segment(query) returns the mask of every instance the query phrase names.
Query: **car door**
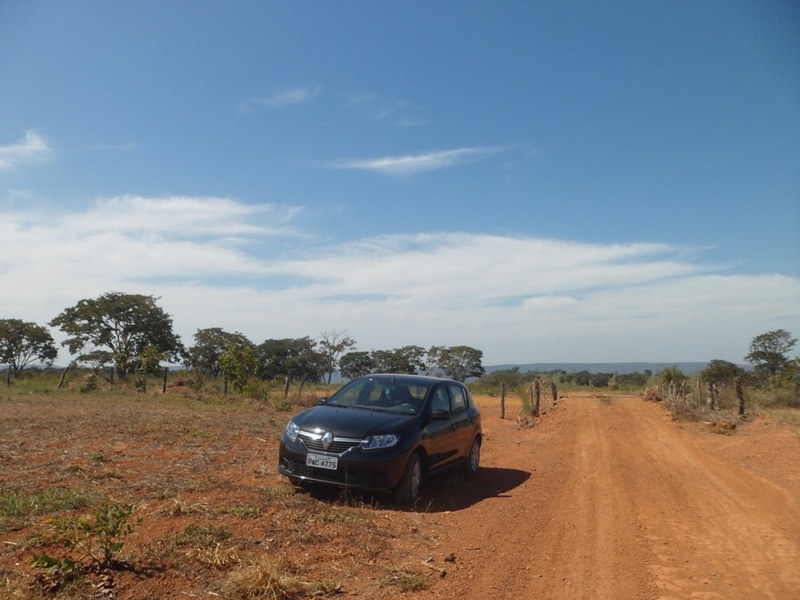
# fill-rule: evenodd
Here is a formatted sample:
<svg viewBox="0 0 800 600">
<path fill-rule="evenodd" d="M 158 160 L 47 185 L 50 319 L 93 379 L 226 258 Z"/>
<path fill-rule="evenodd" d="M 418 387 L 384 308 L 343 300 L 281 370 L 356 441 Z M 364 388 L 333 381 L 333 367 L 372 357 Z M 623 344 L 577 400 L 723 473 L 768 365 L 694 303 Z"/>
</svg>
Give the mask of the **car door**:
<svg viewBox="0 0 800 600">
<path fill-rule="evenodd" d="M 470 415 L 468 398 L 466 390 L 459 384 L 451 383 L 447 385 L 450 398 L 452 416 L 451 421 L 454 428 L 456 452 L 457 457 L 467 456 L 474 434 L 474 422 Z"/>
<path fill-rule="evenodd" d="M 432 470 L 438 469 L 456 458 L 458 452 L 457 429 L 452 417 L 452 409 L 449 391 L 446 385 L 441 384 L 434 389 L 431 397 L 428 422 L 426 426 L 428 441 L 428 449 L 429 465 Z M 435 412 L 439 413 L 445 418 L 431 418 Z"/>
</svg>

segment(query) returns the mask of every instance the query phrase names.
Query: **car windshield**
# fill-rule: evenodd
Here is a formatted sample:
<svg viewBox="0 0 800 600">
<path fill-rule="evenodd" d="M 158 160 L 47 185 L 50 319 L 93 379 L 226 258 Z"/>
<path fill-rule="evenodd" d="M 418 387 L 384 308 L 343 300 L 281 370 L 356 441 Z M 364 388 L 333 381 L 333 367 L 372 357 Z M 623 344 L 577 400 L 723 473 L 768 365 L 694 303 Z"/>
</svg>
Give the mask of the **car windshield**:
<svg viewBox="0 0 800 600">
<path fill-rule="evenodd" d="M 423 384 L 385 379 L 361 378 L 353 381 L 346 385 L 331 396 L 326 404 L 410 415 L 418 414 L 422 409 L 429 387 Z"/>
</svg>

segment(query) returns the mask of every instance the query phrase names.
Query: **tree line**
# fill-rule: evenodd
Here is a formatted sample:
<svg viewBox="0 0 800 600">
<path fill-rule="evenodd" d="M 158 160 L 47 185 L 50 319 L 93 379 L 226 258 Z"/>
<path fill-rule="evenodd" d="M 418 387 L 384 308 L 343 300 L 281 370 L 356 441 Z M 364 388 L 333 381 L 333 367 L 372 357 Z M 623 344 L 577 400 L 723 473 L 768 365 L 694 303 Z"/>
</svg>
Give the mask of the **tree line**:
<svg viewBox="0 0 800 600">
<path fill-rule="evenodd" d="M 240 390 L 251 379 L 269 380 L 283 378 L 286 391 L 290 384 L 317 381 L 329 382 L 336 371 L 348 380 L 371 372 L 422 373 L 447 376 L 460 381 L 483 376 L 482 351 L 468 346 L 434 346 L 428 349 L 414 345 L 388 350 L 358 351 L 354 340 L 342 331 L 322 332 L 318 341 L 308 337 L 289 339 L 269 339 L 257 345 L 239 332 L 228 332 L 216 327 L 200 329 L 194 334 L 194 345 L 187 349 L 173 330 L 172 318 L 157 303 L 158 297 L 110 292 L 93 299 L 83 299 L 63 311 L 49 322 L 49 326 L 59 328 L 67 337 L 62 343 L 78 363 L 96 369 L 111 365 L 123 380 L 129 373 L 154 374 L 163 362 L 173 364 L 181 362 L 196 373 L 215 378 L 223 376 Z M 713 383 L 728 381 L 736 377 L 750 379 L 752 384 L 786 387 L 800 383 L 800 358 L 790 359 L 788 355 L 798 342 L 788 331 L 777 329 L 754 337 L 744 359 L 754 367 L 751 373 L 725 360 L 712 359 L 700 377 Z M 8 364 L 8 373 L 17 377 L 27 365 L 36 362 L 50 367 L 59 353 L 50 331 L 42 325 L 17 319 L 0 319 L 0 364 Z M 612 380 L 619 385 L 643 386 L 652 373 L 615 374 L 582 372 L 573 373 L 550 373 L 562 382 L 594 387 L 607 387 Z M 521 383 L 526 375 L 512 369 L 491 374 L 490 378 L 515 386 Z M 667 368 L 656 374 L 660 384 L 680 383 L 688 378 L 676 368 Z"/>
<path fill-rule="evenodd" d="M 157 371 L 162 363 L 180 363 L 200 374 L 214 378 L 223 377 L 241 391 L 248 381 L 283 379 L 287 391 L 290 384 L 317 381 L 329 382 L 336 371 L 348 379 L 374 372 L 405 373 L 423 373 L 445 376 L 461 381 L 483 375 L 482 351 L 468 346 L 434 346 L 428 349 L 413 345 L 390 350 L 357 351 L 356 341 L 341 331 L 322 332 L 318 341 L 308 337 L 289 339 L 268 339 L 257 345 L 240 332 L 229 332 L 217 327 L 198 329 L 194 336 L 194 345 L 187 348 L 173 330 L 172 317 L 161 308 L 153 296 L 110 292 L 93 299 L 83 299 L 63 311 L 49 322 L 49 326 L 59 328 L 67 337 L 62 343 L 78 363 L 97 370 L 111 365 L 122 380 L 133 373 L 146 375 Z M 58 350 L 50 331 L 44 326 L 18 319 L 0 319 L 0 363 L 9 364 L 9 372 L 17 377 L 27 365 L 36 362 L 50 367 L 58 354 Z"/>
</svg>

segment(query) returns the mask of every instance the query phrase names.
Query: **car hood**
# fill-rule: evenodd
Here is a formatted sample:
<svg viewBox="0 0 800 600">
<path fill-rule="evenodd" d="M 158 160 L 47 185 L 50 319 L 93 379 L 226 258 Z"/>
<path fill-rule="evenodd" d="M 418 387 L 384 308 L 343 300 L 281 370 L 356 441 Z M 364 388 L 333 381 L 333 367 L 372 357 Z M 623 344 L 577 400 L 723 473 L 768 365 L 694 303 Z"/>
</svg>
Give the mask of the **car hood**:
<svg viewBox="0 0 800 600">
<path fill-rule="evenodd" d="M 408 416 L 364 409 L 321 405 L 307 410 L 294 417 L 293 421 L 304 431 L 332 431 L 336 437 L 362 438 L 371 435 L 386 433 L 398 433 L 412 426 L 419 416 Z"/>
</svg>

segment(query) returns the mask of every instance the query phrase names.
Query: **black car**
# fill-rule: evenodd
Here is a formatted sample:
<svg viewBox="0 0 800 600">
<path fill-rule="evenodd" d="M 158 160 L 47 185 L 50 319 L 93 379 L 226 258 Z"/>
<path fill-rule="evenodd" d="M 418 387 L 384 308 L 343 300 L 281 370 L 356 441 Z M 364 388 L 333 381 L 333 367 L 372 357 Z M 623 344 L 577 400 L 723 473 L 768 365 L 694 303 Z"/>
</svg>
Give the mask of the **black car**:
<svg viewBox="0 0 800 600">
<path fill-rule="evenodd" d="M 373 374 L 354 379 L 329 397 L 321 399 L 319 405 L 300 413 L 290 420 L 282 436 L 279 454 L 279 471 L 294 483 L 315 482 L 379 491 L 393 491 L 398 502 L 413 503 L 417 498 L 422 479 L 450 467 L 462 466 L 468 474 L 474 474 L 479 467 L 482 438 L 480 414 L 467 387 L 458 381 L 425 376 L 392 374 Z"/>
</svg>

